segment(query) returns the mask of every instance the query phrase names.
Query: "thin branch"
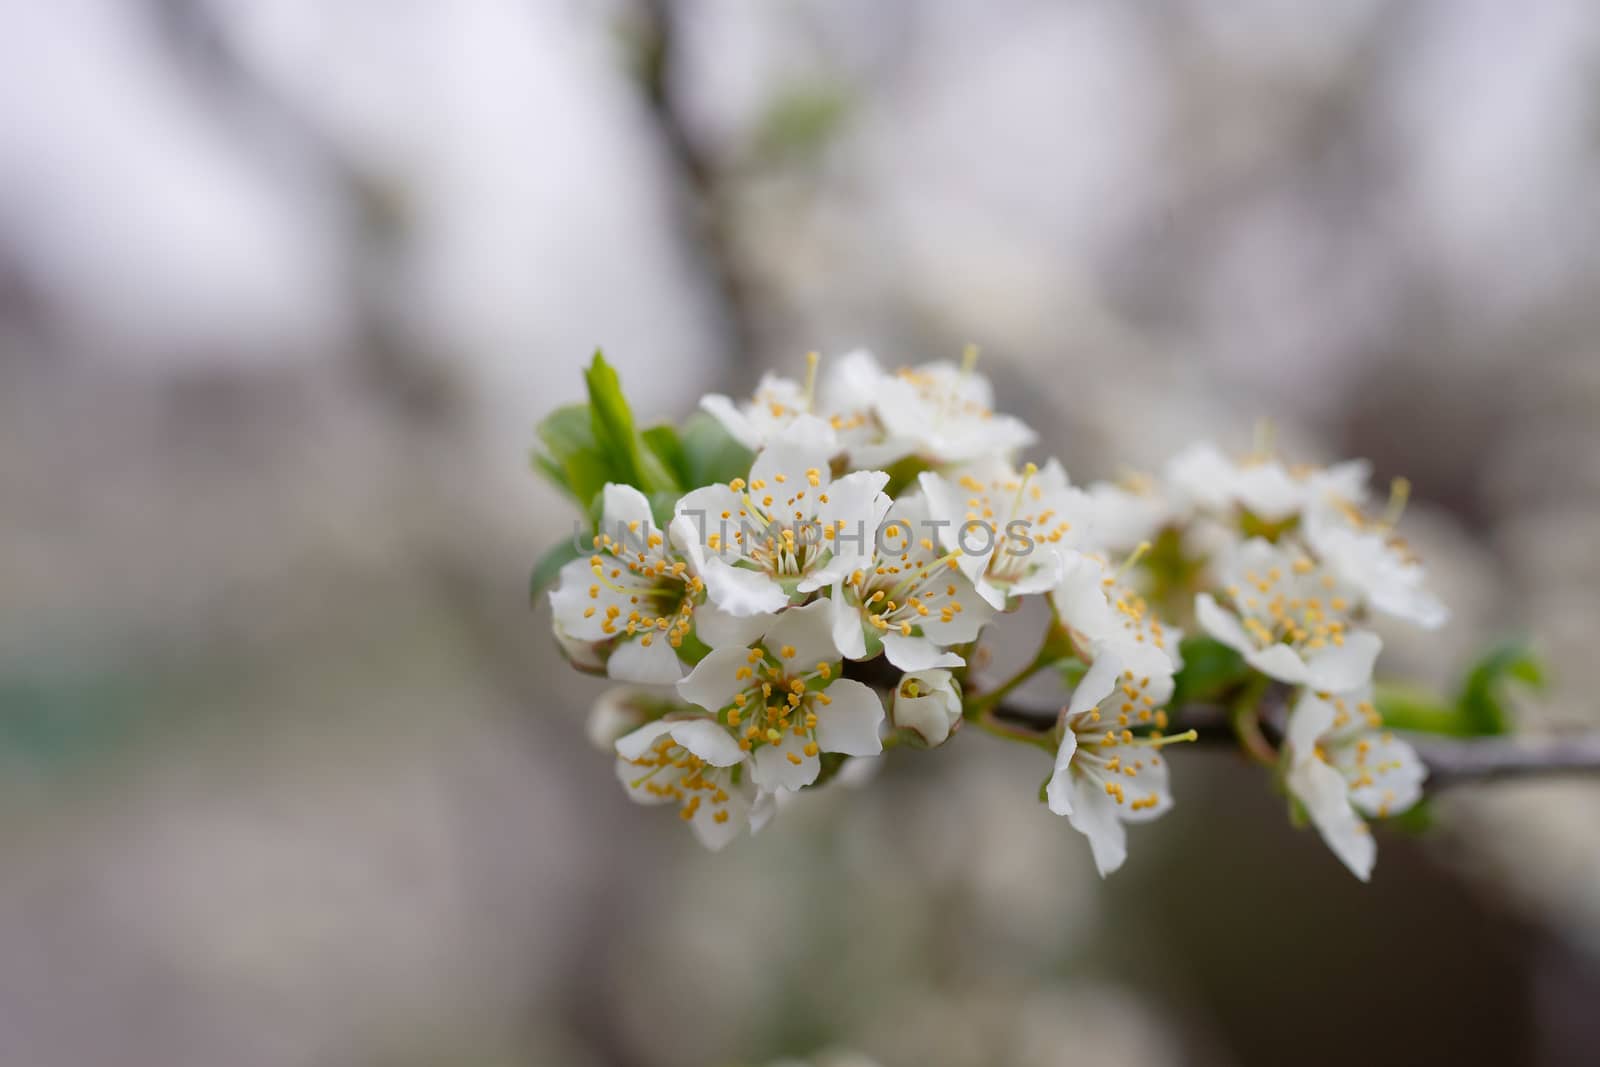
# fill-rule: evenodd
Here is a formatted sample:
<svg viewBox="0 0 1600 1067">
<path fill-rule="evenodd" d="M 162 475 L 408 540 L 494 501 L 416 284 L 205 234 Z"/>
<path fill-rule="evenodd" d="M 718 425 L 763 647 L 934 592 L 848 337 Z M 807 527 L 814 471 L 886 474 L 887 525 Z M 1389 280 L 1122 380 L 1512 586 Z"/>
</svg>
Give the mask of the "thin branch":
<svg viewBox="0 0 1600 1067">
<path fill-rule="evenodd" d="M 1406 736 L 1430 771 L 1427 786 L 1431 792 L 1459 784 L 1566 775 L 1600 774 L 1600 730 L 1551 736 L 1456 738 L 1411 733 Z M 1193 705 L 1172 709 L 1173 728 L 1196 728 L 1199 742 L 1234 746 L 1238 743 L 1228 723 L 1226 710 L 1212 705 Z M 1054 725 L 1057 710 L 1002 704 L 996 711 L 997 717 L 1014 724 L 1044 731 Z"/>
<path fill-rule="evenodd" d="M 1438 788 L 1466 782 L 1476 782 L 1559 775 L 1600 773 L 1600 731 L 1562 735 L 1531 737 L 1491 737 L 1470 739 L 1412 735 L 1408 738 L 1430 770 L 1429 788 Z"/>
</svg>

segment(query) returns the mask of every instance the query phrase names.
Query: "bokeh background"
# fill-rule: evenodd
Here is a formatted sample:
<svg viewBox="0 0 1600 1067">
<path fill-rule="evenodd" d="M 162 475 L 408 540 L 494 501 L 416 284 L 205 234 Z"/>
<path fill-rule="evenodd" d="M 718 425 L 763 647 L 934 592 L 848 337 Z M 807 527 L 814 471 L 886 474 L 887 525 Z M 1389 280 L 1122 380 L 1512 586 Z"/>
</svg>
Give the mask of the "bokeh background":
<svg viewBox="0 0 1600 1067">
<path fill-rule="evenodd" d="M 1295 3 L 1090 0 L 457 0 L 7 0 L 0 32 L 0 1063 L 7 1067 L 757 1065 L 792 1056 L 898 1065 L 1594 1063 L 1600 1050 L 1600 791 L 1582 782 L 1487 786 L 1444 796 L 1426 837 L 1385 833 L 1375 883 L 1358 886 L 1254 773 L 1226 753 L 1184 753 L 1173 816 L 1136 834 L 1128 867 L 1102 885 L 1081 839 L 1032 800 L 1041 761 L 977 735 L 794 805 L 771 831 L 711 859 L 668 816 L 629 805 L 582 725 L 599 685 L 563 667 L 525 577 L 571 517 L 526 465 L 536 420 L 580 395 L 580 363 L 603 345 L 645 417 L 680 417 L 704 390 L 748 391 L 762 370 L 866 344 L 892 364 L 952 356 L 975 340 L 1000 394 L 1081 481 L 1151 465 L 1195 435 L 1242 448 L 1262 415 L 1297 459 L 1359 454 L 1417 487 L 1407 522 L 1457 615 L 1440 636 L 1391 635 L 1386 668 L 1445 684 L 1494 638 L 1526 633 L 1551 662 L 1554 685 L 1519 709 L 1527 729 L 1600 723 L 1600 352 L 1600 8 L 1584 0 Z"/>
</svg>

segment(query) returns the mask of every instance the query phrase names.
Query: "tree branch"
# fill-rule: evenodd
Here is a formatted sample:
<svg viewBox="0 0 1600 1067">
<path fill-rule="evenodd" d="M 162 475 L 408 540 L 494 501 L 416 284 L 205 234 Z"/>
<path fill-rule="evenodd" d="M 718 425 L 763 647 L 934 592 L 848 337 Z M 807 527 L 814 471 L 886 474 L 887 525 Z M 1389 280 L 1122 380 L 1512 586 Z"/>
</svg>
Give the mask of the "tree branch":
<svg viewBox="0 0 1600 1067">
<path fill-rule="evenodd" d="M 1430 792 L 1460 784 L 1564 775 L 1600 774 L 1600 730 L 1551 736 L 1458 738 L 1413 733 L 1405 735 L 1429 770 L 1427 786 Z M 1173 728 L 1197 730 L 1199 743 L 1237 745 L 1224 709 L 1210 705 L 1190 705 L 1171 710 Z M 996 716 L 1011 723 L 1044 731 L 1054 725 L 1057 710 L 1001 704 Z M 1272 716 L 1264 715 L 1264 725 L 1270 725 Z"/>
</svg>

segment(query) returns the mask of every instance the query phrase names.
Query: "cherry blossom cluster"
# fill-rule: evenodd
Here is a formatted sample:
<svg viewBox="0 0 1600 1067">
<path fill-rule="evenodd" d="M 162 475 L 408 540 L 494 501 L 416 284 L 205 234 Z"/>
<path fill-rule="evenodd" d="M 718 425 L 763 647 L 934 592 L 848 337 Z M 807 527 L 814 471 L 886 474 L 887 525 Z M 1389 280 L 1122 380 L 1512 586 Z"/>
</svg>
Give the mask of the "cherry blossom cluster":
<svg viewBox="0 0 1600 1067">
<path fill-rule="evenodd" d="M 821 365 L 812 355 L 803 381 L 768 374 L 750 399 L 706 396 L 697 422 L 636 432 L 611 372 L 597 356 L 588 409 L 563 410 L 547 422 L 541 467 L 585 509 L 587 523 L 548 593 L 555 635 L 573 665 L 627 684 L 602 696 L 591 717 L 590 736 L 613 752 L 618 779 L 636 802 L 671 807 L 712 850 L 762 827 L 785 801 L 893 748 L 942 746 L 965 724 L 1054 754 L 1042 800 L 1086 837 L 1102 875 L 1124 863 L 1127 825 L 1157 819 L 1172 807 L 1166 746 L 1196 737 L 1170 705 L 1184 675 L 1184 649 L 1203 641 L 1230 665 L 1214 682 L 1247 717 L 1267 691 L 1284 695 L 1281 745 L 1269 753 L 1280 783 L 1342 861 L 1365 880 L 1376 852 L 1363 816 L 1398 814 L 1418 800 L 1425 772 L 1409 745 L 1385 731 L 1371 692 L 1381 641 L 1367 623 L 1377 613 L 1435 628 L 1447 612 L 1424 587 L 1422 568 L 1392 531 L 1399 507 L 1370 516 L 1367 466 L 1290 467 L 1265 451 L 1234 458 L 1205 443 L 1182 451 L 1155 477 L 1075 487 L 1057 460 L 1024 461 L 1038 436 L 1018 419 L 993 411 L 992 387 L 968 357 L 889 371 L 861 350 Z M 1048 602 L 1050 621 L 1037 656 L 1014 677 L 986 687 L 976 684 L 997 624 L 1031 596 Z M 1061 711 L 1031 722 L 1004 699 L 1037 673 L 1059 679 Z"/>
</svg>

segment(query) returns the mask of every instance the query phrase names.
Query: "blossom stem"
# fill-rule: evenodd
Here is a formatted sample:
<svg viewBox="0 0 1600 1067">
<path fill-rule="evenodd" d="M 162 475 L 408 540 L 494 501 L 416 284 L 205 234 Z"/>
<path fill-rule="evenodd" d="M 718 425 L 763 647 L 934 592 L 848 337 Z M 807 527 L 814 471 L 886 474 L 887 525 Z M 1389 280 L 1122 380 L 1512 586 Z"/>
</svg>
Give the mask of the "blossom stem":
<svg viewBox="0 0 1600 1067">
<path fill-rule="evenodd" d="M 1268 687 L 1267 678 L 1257 676 L 1249 683 L 1231 705 L 1229 711 L 1229 723 L 1236 738 L 1247 755 L 1256 762 L 1268 766 L 1275 766 L 1278 761 L 1278 752 L 1261 729 L 1259 705 Z"/>
<path fill-rule="evenodd" d="M 1044 640 L 1034 658 L 1014 675 L 995 689 L 967 700 L 964 717 L 970 720 L 977 720 L 999 706 L 1005 697 L 1041 670 L 1073 654 L 1070 637 L 1057 620 L 1052 619 Z"/>
<path fill-rule="evenodd" d="M 1048 732 L 1038 732 L 1000 720 L 992 708 L 983 711 L 975 717 L 968 715 L 969 719 L 985 732 L 1003 739 L 1037 746 L 1048 751 L 1055 751 Z"/>
</svg>

